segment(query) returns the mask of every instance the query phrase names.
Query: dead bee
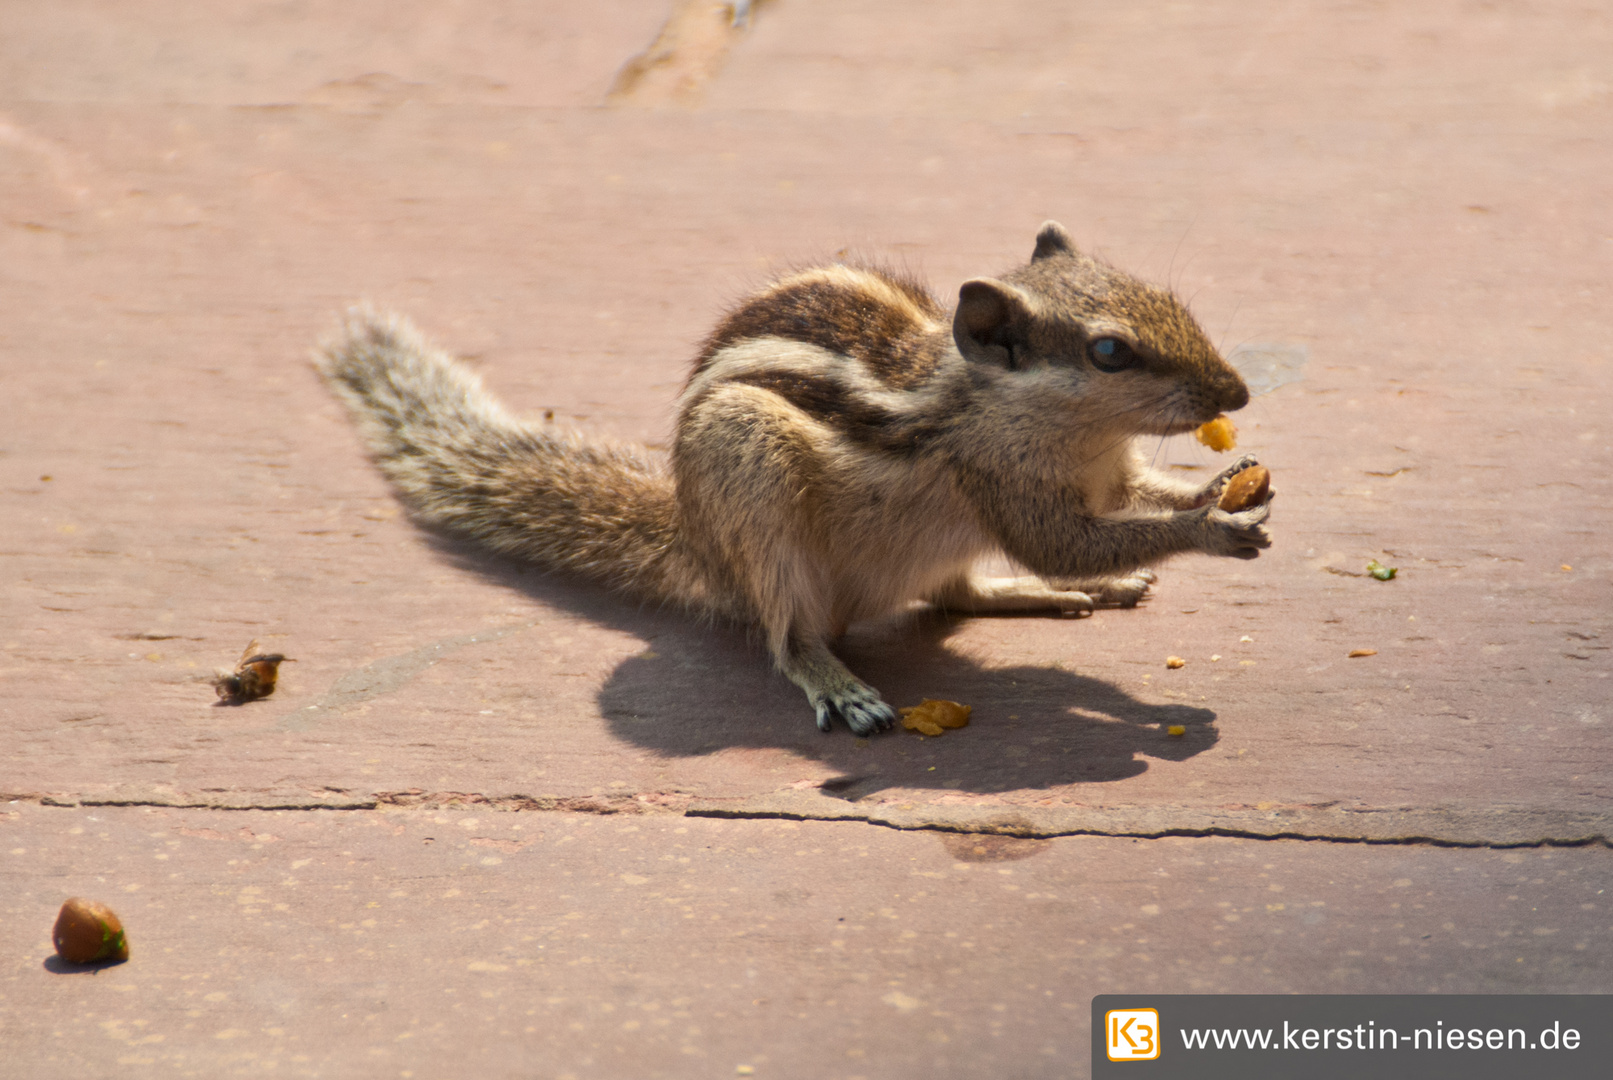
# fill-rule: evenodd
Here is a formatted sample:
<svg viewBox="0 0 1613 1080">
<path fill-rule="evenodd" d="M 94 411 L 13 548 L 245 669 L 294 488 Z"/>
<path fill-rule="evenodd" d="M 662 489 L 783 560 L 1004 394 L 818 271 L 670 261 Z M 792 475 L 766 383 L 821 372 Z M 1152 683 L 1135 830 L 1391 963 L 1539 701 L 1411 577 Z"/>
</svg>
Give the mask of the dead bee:
<svg viewBox="0 0 1613 1080">
<path fill-rule="evenodd" d="M 220 699 L 227 704 L 239 704 L 267 697 L 275 690 L 279 663 L 295 660 L 278 653 L 266 654 L 258 653 L 259 643 L 254 638 L 246 647 L 234 672 L 219 671 L 213 685 Z"/>
</svg>

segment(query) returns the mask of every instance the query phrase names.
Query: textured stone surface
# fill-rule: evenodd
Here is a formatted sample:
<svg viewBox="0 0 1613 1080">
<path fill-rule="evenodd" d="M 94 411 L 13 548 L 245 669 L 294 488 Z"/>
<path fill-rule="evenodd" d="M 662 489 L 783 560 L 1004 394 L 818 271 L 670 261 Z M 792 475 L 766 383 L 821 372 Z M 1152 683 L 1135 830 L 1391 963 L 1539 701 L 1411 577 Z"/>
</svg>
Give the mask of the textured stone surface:
<svg viewBox="0 0 1613 1080">
<path fill-rule="evenodd" d="M 1203 246 L 1183 280 L 1211 327 L 1230 319 L 1254 336 L 1310 343 L 1305 377 L 1250 406 L 1243 437 L 1276 471 L 1276 549 L 1252 565 L 1177 560 L 1147 608 L 1081 620 L 923 621 L 862 628 L 846 646 L 854 665 L 899 702 L 939 694 L 976 705 L 975 726 L 938 744 L 817 736 L 797 695 L 737 633 L 714 633 L 437 542 L 406 523 L 302 358 L 345 300 L 367 294 L 397 305 L 478 364 L 515 408 L 553 410 L 597 430 L 661 441 L 690 342 L 757 261 L 815 249 L 863 225 L 896 237 L 926 218 L 898 195 L 950 129 L 895 136 L 890 121 L 601 112 L 534 116 L 424 106 L 369 113 L 20 105 L 12 122 L 83 170 L 83 204 L 56 187 L 50 157 L 18 144 L 9 257 L 7 437 L 5 694 L 14 729 L 6 790 L 104 797 L 122 784 L 183 794 L 240 788 L 295 803 L 318 791 L 450 790 L 535 795 L 630 790 L 759 795 L 800 780 L 876 771 L 897 800 L 971 796 L 1010 804 L 1180 805 L 1185 826 L 1231 804 L 1600 810 L 1607 806 L 1608 421 L 1608 371 L 1589 306 L 1606 288 L 1602 261 L 1570 261 L 1540 286 L 1460 277 L 1489 242 L 1492 260 L 1542 259 L 1559 234 L 1594 235 L 1600 206 L 1564 206 L 1587 220 L 1548 231 L 1548 209 L 1525 201 L 1511 213 L 1539 219 L 1506 236 L 1460 233 L 1449 251 L 1395 238 L 1417 225 L 1433 191 L 1352 226 L 1404 251 L 1367 257 L 1376 280 L 1301 275 L 1253 288 L 1276 259 L 1315 264 L 1325 240 L 1297 201 L 1282 228 Z M 925 238 L 921 251 L 978 269 L 1018 259 L 1061 163 L 1027 150 L 1020 207 L 1000 212 L 989 255 Z M 274 699 L 239 709 L 218 709 L 202 679 L 253 637 L 296 658 Z M 887 160 L 860 178 L 848 211 L 827 187 L 800 204 L 773 174 L 854 150 L 860 141 Z M 1088 199 L 1139 215 L 1116 230 L 1166 240 L 1146 219 L 1154 200 L 1115 181 Z M 1266 169 L 1225 199 L 1274 198 L 1288 185 Z M 1518 305 L 1569 309 L 1544 331 L 1517 324 Z M 1161 180 L 1200 189 L 1190 145 Z M 928 182 L 990 188 L 983 163 Z M 1373 556 L 1402 567 L 1393 583 L 1355 576 Z M 966 140 L 1007 154 L 1021 136 L 982 130 Z M 1207 469 L 1207 451 L 1172 444 L 1161 457 Z M 1230 164 L 1242 151 L 1204 139 L 1198 153 Z M 506 162 L 481 148 L 520 126 Z M 1556 167 L 1568 169 L 1591 149 L 1566 143 Z M 1115 160 L 1148 170 L 1116 137 Z M 1339 179 L 1311 162 L 1313 189 Z M 720 147 L 759 144 L 733 162 Z"/>
<path fill-rule="evenodd" d="M 1009 838 L 890 830 L 859 824 L 496 812 L 483 807 L 330 813 L 0 806 L 0 863 L 8 885 L 0 906 L 0 1031 L 17 1076 L 100 1075 L 485 1076 L 714 1077 L 748 1064 L 761 1077 L 1072 1075 L 1085 1070 L 1089 998 L 1097 992 L 1606 992 L 1613 939 L 1606 890 L 1613 854 L 1601 847 L 1499 851 L 1215 839 Z M 51 958 L 49 932 L 58 904 L 73 893 L 101 898 L 123 918 L 133 953 L 126 965 L 67 970 Z"/>
<path fill-rule="evenodd" d="M 135 823 L 298 837 L 335 869 L 333 852 L 374 846 L 362 881 L 384 903 L 412 874 L 452 889 L 464 862 L 426 861 L 433 846 L 411 831 L 462 805 L 531 832 L 654 827 L 823 837 L 800 846 L 883 858 L 777 864 L 735 886 L 748 912 L 795 888 L 877 911 L 876 895 L 907 893 L 906 859 L 940 858 L 926 826 L 1019 835 L 1087 833 L 1194 838 L 991 840 L 1063 867 L 1041 889 L 1088 888 L 1104 912 L 1211 897 L 1196 860 L 1263 859 L 1306 880 L 1382 889 L 1321 894 L 1355 932 L 1383 934 L 1398 880 L 1445 874 L 1433 900 L 1475 938 L 1426 950 L 1416 978 L 1340 939 L 1286 933 L 1263 962 L 1272 989 L 1610 989 L 1574 874 L 1605 876 L 1605 848 L 1506 852 L 1197 836 L 1421 839 L 1454 845 L 1590 842 L 1608 836 L 1613 809 L 1613 17 L 1595 8 L 1349 4 L 854 4 L 775 0 L 724 54 L 714 52 L 690 109 L 602 106 L 620 67 L 656 40 L 670 5 L 0 4 L 0 795 L 18 799 L 15 846 L 60 852 L 51 883 L 90 893 L 96 867 L 116 867 L 136 953 L 127 967 L 93 976 L 56 976 L 38 951 L 59 900 L 28 858 L 0 882 L 32 906 L 7 919 L 5 1043 L 43 1074 L 58 1044 L 40 996 L 104 985 L 163 986 L 212 973 L 244 986 L 182 1043 L 189 1063 L 154 1056 L 170 1072 L 254 1071 L 216 1031 L 255 1032 L 295 997 L 304 1019 L 279 1025 L 325 1075 L 353 1075 L 368 1061 L 328 1005 L 453 972 L 459 1002 L 430 1062 L 503 1052 L 536 1025 L 580 1077 L 662 1060 L 660 1045 L 608 1042 L 595 1015 L 522 1021 L 468 971 L 485 957 L 439 904 L 391 916 L 428 967 L 325 968 L 259 924 L 244 945 L 221 912 L 168 900 L 140 909 L 170 871 L 136 857 Z M 1253 564 L 1181 559 L 1144 608 L 1086 619 L 945 620 L 919 615 L 856 628 L 847 660 L 898 704 L 940 695 L 974 705 L 973 723 L 938 739 L 817 734 L 801 697 L 739 631 L 710 629 L 547 578 L 412 527 L 306 363 L 338 311 L 361 297 L 406 312 L 482 373 L 512 408 L 659 445 L 692 350 L 724 305 L 772 271 L 848 249 L 907 266 L 945 295 L 1027 256 L 1036 225 L 1061 218 L 1081 244 L 1144 276 L 1170 281 L 1227 348 L 1275 342 L 1303 369 L 1237 416 L 1243 448 L 1273 468 L 1275 547 Z M 817 971 L 804 921 L 797 936 L 767 939 L 761 981 L 806 980 L 810 1020 L 770 1027 L 737 971 L 742 950 L 698 958 L 675 934 L 655 972 L 707 1036 L 697 1071 L 814 1055 L 812 1075 L 968 1074 L 997 1003 L 1028 1075 L 1063 1075 L 1084 1054 L 1084 998 L 1142 969 L 1163 989 L 1241 987 L 1224 981 L 1198 921 L 1159 919 L 1148 931 L 1153 968 L 1123 960 L 1122 938 L 1049 954 L 1092 911 L 1048 907 L 985 963 L 867 955 L 859 998 Z M 272 699 L 218 706 L 207 680 L 252 638 L 293 657 Z M 180 835 L 188 884 L 208 891 L 251 866 L 248 841 Z M 1586 921 L 1508 922 L 1509 901 L 1465 884 L 1523 863 L 1551 865 L 1505 893 Z M 599 969 L 568 953 L 565 982 L 589 1003 L 616 993 L 607 973 L 639 963 L 620 940 Z M 612 893 L 589 892 L 601 936 L 649 943 L 648 923 Z M 577 846 L 598 883 L 673 840 Z M 1184 438 L 1157 447 L 1156 460 L 1205 474 L 1223 460 Z M 978 1013 L 932 1018 L 923 984 L 981 996 Z M 83 999 L 102 1023 L 178 1015 Z M 151 969 L 180 947 L 177 911 L 207 962 Z M 981 896 L 932 888 L 960 921 L 980 916 Z M 506 903 L 535 904 L 547 882 L 502 878 Z M 307 931 L 339 907 L 262 917 Z M 1160 851 L 1176 900 L 1144 891 Z M 1362 576 L 1370 558 L 1400 568 L 1390 582 Z M 715 889 L 734 864 L 714 863 L 697 887 Z"/>
</svg>

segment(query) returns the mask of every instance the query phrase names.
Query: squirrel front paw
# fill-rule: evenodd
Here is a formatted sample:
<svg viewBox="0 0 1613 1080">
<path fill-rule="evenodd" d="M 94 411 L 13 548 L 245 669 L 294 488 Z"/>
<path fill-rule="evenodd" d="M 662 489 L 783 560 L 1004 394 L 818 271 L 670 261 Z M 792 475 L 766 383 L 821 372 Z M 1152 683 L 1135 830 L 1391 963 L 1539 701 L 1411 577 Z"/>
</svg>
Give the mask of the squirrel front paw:
<svg viewBox="0 0 1613 1080">
<path fill-rule="evenodd" d="M 1257 558 L 1261 550 L 1271 546 L 1271 538 L 1264 524 L 1270 512 L 1270 500 L 1260 505 L 1236 512 L 1226 512 L 1213 505 L 1204 509 L 1207 531 L 1205 551 L 1212 554 L 1244 559 Z"/>
</svg>

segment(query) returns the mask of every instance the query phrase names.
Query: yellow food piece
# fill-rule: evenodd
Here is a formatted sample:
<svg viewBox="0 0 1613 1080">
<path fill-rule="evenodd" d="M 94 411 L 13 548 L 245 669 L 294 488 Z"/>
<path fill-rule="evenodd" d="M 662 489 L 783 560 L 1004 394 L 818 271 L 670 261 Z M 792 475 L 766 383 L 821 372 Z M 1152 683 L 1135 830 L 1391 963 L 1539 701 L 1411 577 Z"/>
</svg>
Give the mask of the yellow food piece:
<svg viewBox="0 0 1613 1080">
<path fill-rule="evenodd" d="M 1351 650 L 1348 654 L 1348 658 L 1355 658 L 1372 656 L 1377 655 L 1378 650 L 1370 648 L 1362 648 Z"/>
<path fill-rule="evenodd" d="M 1184 667 L 1186 662 L 1184 659 L 1176 656 L 1170 656 L 1165 660 L 1166 667 L 1170 669 L 1178 669 Z"/>
<path fill-rule="evenodd" d="M 1196 439 L 1204 445 L 1217 452 L 1223 452 L 1235 448 L 1237 430 L 1228 418 L 1223 414 L 1199 427 L 1194 433 Z"/>
<path fill-rule="evenodd" d="M 1167 730 L 1168 735 L 1176 737 L 1186 736 L 1186 729 L 1184 725 L 1170 725 Z"/>
<path fill-rule="evenodd" d="M 946 728 L 960 728 L 968 725 L 972 707 L 945 700 L 926 699 L 917 706 L 900 709 L 903 727 L 931 737 L 941 735 Z"/>
</svg>

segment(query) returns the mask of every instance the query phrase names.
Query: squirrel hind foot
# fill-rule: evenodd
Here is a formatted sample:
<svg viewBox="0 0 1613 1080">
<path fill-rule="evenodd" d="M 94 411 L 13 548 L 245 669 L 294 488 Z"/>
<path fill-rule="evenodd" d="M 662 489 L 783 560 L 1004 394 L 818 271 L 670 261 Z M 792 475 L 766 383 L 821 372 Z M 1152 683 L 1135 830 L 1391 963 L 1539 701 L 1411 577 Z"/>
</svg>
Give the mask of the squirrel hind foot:
<svg viewBox="0 0 1613 1080">
<path fill-rule="evenodd" d="M 1111 607 L 1115 606 L 1132 607 L 1140 600 L 1148 598 L 1151 594 L 1151 588 L 1159 579 L 1157 573 L 1148 568 L 1139 568 L 1129 573 L 1110 576 L 1074 578 L 1048 578 L 1049 585 L 1058 589 L 1082 591 L 1091 595 L 1100 606 Z"/>
<path fill-rule="evenodd" d="M 798 633 L 789 636 L 776 658 L 782 673 L 803 690 L 814 710 L 819 731 L 830 732 L 836 719 L 842 720 L 855 735 L 863 737 L 895 726 L 896 714 L 875 689 L 856 677 L 830 650 L 826 641 L 820 636 Z"/>
<path fill-rule="evenodd" d="M 824 733 L 831 732 L 835 718 L 843 721 L 855 735 L 862 737 L 893 728 L 896 720 L 895 711 L 870 687 L 860 684 L 854 691 L 842 692 L 814 701 L 818 729 Z"/>
<path fill-rule="evenodd" d="M 1095 590 L 1088 590 L 1100 605 L 1122 608 L 1134 608 L 1141 602 L 1150 598 L 1152 585 L 1158 577 L 1149 570 L 1140 570 L 1133 574 L 1104 581 L 1099 584 Z"/>
</svg>

